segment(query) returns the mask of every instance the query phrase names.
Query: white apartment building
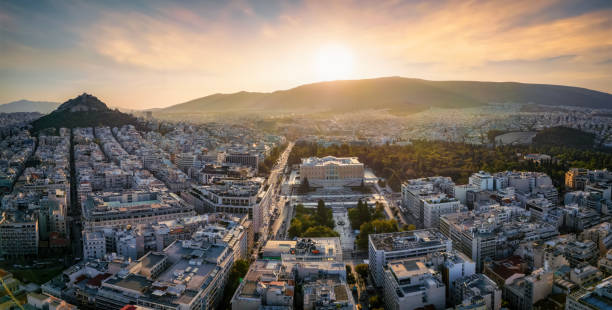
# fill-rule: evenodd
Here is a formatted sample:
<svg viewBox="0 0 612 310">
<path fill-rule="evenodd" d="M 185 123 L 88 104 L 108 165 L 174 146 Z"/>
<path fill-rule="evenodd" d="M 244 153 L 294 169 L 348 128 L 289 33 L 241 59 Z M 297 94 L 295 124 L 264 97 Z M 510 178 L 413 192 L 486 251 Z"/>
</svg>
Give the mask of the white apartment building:
<svg viewBox="0 0 612 310">
<path fill-rule="evenodd" d="M 453 196 L 455 191 L 455 185 L 449 177 L 436 176 L 432 177 L 408 180 L 401 185 L 402 203 L 405 212 L 409 213 L 420 223 L 425 223 L 425 214 L 424 205 L 425 201 L 430 200 L 430 206 L 434 201 Z M 427 209 L 428 224 L 424 224 L 425 228 L 433 227 L 431 221 L 436 221 L 434 218 L 436 213 L 440 211 L 445 212 L 447 208 L 441 207 L 442 211 L 435 207 Z"/>
<path fill-rule="evenodd" d="M 106 243 L 104 234 L 100 231 L 92 232 L 82 231 L 83 253 L 83 257 L 85 260 L 92 259 L 102 259 L 106 254 Z"/>
<path fill-rule="evenodd" d="M 482 274 L 474 274 L 456 280 L 454 283 L 454 288 L 451 294 L 453 301 L 456 306 L 455 309 L 461 310 L 476 309 L 497 310 L 501 309 L 502 297 L 502 291 L 493 280 Z"/>
<path fill-rule="evenodd" d="M 450 303 L 461 301 L 462 300 L 453 300 L 452 292 L 454 291 L 455 283 L 458 279 L 470 276 L 475 274 L 475 263 L 469 258 L 460 252 L 454 251 L 452 252 L 441 252 L 429 254 L 426 259 L 434 266 L 437 266 L 437 269 L 441 271 L 441 277 L 446 289 L 446 294 Z"/>
<path fill-rule="evenodd" d="M 432 306 L 438 310 L 445 309 L 445 286 L 435 273 L 425 265 L 421 258 L 414 258 L 388 262 L 384 272 L 384 282 L 383 286 L 384 292 L 385 309 L 392 310 L 409 310 L 428 306 Z"/>
<path fill-rule="evenodd" d="M 82 211 L 83 229 L 90 230 L 106 227 L 113 227 L 131 225 L 135 226 L 139 224 L 149 224 L 157 222 L 195 215 L 193 207 L 188 205 L 175 194 L 168 194 L 160 192 L 150 192 L 134 191 L 136 192 L 112 193 L 105 193 L 98 195 L 90 195 L 82 206 Z"/>
<path fill-rule="evenodd" d="M 446 237 L 436 229 L 427 229 L 425 230 L 409 231 L 379 234 L 371 234 L 368 236 L 369 240 L 369 265 L 374 281 L 377 286 L 382 286 L 384 282 L 384 267 L 389 261 L 394 260 L 425 255 L 438 252 L 450 252 L 452 248 L 451 240 Z"/>
<path fill-rule="evenodd" d="M 517 277 L 509 284 L 505 285 L 505 300 L 508 301 L 510 308 L 520 310 L 529 310 L 533 309 L 533 305 L 537 302 L 548 297 L 552 293 L 553 281 L 553 272 L 542 269 L 539 269 L 532 272 L 532 274 L 527 276 L 523 275 Z"/>
<path fill-rule="evenodd" d="M 444 194 L 440 194 L 428 197 L 422 201 L 422 215 L 424 228 L 438 228 L 440 216 L 447 214 L 460 212 L 461 211 L 467 211 L 467 208 L 462 205 L 457 199 L 448 197 Z"/>
<path fill-rule="evenodd" d="M 493 176 L 489 173 L 484 171 L 480 171 L 477 173 L 472 174 L 469 178 L 469 184 L 477 187 L 482 190 L 494 190 L 495 188 L 495 184 Z"/>
<path fill-rule="evenodd" d="M 222 212 L 239 216 L 248 215 L 249 219 L 253 221 L 253 228 L 255 232 L 259 232 L 263 227 L 265 213 L 260 203 L 264 193 L 261 179 L 240 180 L 236 179 L 226 179 L 211 185 L 199 186 L 192 185 L 191 189 L 182 193 L 181 196 L 189 203 L 194 206 L 197 213 L 212 212 Z"/>
</svg>

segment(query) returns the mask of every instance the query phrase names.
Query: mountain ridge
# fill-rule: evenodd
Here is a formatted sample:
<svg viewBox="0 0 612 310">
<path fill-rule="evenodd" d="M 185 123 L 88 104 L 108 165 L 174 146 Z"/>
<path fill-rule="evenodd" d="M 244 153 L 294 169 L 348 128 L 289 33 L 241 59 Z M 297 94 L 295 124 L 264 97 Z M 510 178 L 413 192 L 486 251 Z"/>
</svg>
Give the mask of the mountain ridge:
<svg viewBox="0 0 612 310">
<path fill-rule="evenodd" d="M 393 77 L 383 77 L 373 79 L 345 80 L 311 83 L 284 90 L 269 92 L 248 92 L 244 91 L 227 94 L 216 93 L 161 109 L 160 112 L 173 113 L 200 112 L 277 111 L 281 112 L 350 111 L 373 109 L 408 110 L 432 107 L 453 108 L 473 107 L 490 103 L 502 103 L 507 102 L 573 106 L 597 108 L 612 108 L 612 94 L 577 87 L 546 84 L 535 84 L 515 82 L 459 81 L 433 81 L 413 78 Z"/>
<path fill-rule="evenodd" d="M 0 113 L 30 112 L 37 112 L 45 114 L 49 113 L 57 108 L 61 104 L 56 102 L 42 101 L 33 101 L 25 99 L 20 99 L 20 100 L 9 102 L 4 104 L 0 104 Z"/>
</svg>

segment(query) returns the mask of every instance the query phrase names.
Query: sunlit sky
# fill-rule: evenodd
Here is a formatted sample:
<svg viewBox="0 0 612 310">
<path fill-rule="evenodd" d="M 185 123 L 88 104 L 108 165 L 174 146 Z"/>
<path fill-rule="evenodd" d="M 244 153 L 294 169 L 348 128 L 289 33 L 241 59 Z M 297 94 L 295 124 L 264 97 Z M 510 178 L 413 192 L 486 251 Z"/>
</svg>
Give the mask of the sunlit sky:
<svg viewBox="0 0 612 310">
<path fill-rule="evenodd" d="M 479 80 L 531 82 L 579 86 L 612 93 L 612 1 L 512 0 L 508 1 L 223 1 L 171 3 L 167 1 L 17 1 L 0 0 L 0 104 L 19 99 L 63 101 L 84 92 L 92 93 L 110 105 L 136 109 L 167 106 L 218 92 L 257 91 L 272 91 L 324 80 L 400 76 L 439 80 Z"/>
</svg>

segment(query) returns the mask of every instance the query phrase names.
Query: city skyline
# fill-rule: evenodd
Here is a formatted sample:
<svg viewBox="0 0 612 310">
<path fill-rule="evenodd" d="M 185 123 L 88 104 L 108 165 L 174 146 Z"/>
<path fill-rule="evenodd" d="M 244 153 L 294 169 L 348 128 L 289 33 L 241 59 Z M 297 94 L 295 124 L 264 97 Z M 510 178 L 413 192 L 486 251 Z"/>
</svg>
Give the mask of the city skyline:
<svg viewBox="0 0 612 310">
<path fill-rule="evenodd" d="M 157 2 L 91 3 L 77 1 L 28 3 L 4 2 L 0 4 L 0 45 L 3 57 L 0 63 L 0 102 L 4 103 L 20 99 L 62 101 L 84 91 L 95 94 L 113 106 L 140 109 L 169 106 L 214 93 L 230 93 L 244 90 L 267 92 L 325 80 L 370 78 L 385 76 L 400 76 L 439 80 L 466 80 L 511 81 L 579 86 L 606 92 L 612 92 L 612 57 L 609 47 L 611 43 L 612 4 L 603 0 L 579 4 L 569 1 L 516 1 L 512 3 L 446 1 L 442 2 L 412 1 L 367 2 L 347 1 L 328 3 L 312 1 L 266 2 L 233 1 L 226 3 L 188 3 L 178 4 Z"/>
</svg>

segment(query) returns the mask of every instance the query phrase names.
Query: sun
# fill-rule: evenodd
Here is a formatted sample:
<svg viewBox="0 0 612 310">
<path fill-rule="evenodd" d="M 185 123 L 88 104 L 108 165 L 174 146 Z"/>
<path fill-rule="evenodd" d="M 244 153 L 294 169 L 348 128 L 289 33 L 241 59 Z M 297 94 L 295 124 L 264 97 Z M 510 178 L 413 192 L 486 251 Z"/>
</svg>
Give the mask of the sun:
<svg viewBox="0 0 612 310">
<path fill-rule="evenodd" d="M 330 80 L 346 79 L 350 77 L 353 71 L 353 55 L 350 49 L 344 46 L 337 44 L 328 44 L 330 45 L 321 46 L 316 54 L 315 65 L 319 80 L 329 81 Z"/>
</svg>

